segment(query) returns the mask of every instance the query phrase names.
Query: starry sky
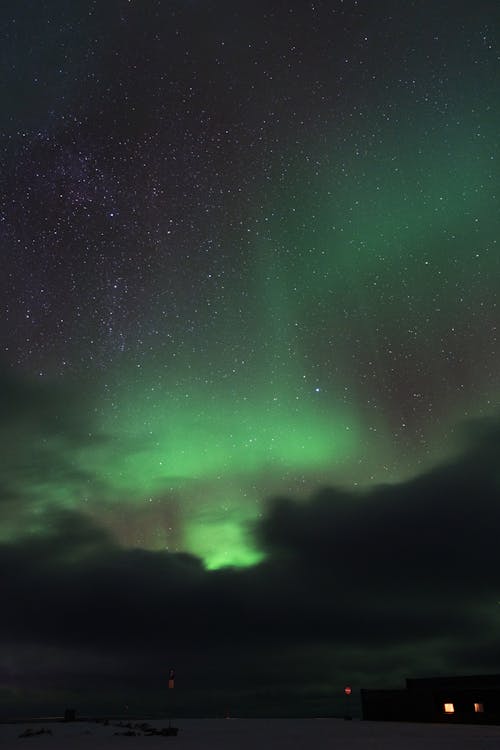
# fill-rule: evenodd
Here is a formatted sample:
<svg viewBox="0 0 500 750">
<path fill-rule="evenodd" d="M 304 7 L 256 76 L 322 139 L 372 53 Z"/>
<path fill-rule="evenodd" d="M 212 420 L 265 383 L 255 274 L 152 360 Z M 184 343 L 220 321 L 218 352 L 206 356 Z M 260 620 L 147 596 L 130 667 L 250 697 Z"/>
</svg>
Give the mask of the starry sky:
<svg viewBox="0 0 500 750">
<path fill-rule="evenodd" d="M 227 0 L 4 0 L 0 14 L 2 71 L 0 121 L 0 346 L 0 559 L 12 575 L 3 584 L 3 601 L 13 602 L 1 628 L 0 706 L 9 711 L 57 708 L 70 699 L 80 708 L 161 708 L 163 679 L 172 665 L 186 675 L 179 712 L 223 712 L 229 700 L 241 712 L 298 714 L 331 711 L 343 680 L 366 686 L 417 674 L 500 669 L 496 532 L 500 525 L 498 451 L 500 447 L 498 306 L 499 254 L 500 10 L 494 0 L 314 0 L 231 2 Z"/>
</svg>

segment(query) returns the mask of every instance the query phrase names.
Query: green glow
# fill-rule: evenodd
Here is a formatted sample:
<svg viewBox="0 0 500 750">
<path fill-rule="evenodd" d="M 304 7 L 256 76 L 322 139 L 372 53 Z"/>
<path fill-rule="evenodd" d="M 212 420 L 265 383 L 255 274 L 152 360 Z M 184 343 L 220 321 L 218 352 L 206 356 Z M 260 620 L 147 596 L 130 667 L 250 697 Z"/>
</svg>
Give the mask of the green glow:
<svg viewBox="0 0 500 750">
<path fill-rule="evenodd" d="M 186 550 L 193 552 L 204 560 L 207 569 L 215 569 L 227 566 L 244 567 L 258 563 L 263 558 L 263 554 L 254 549 L 246 534 L 241 520 L 215 521 L 206 520 L 201 522 L 188 524 L 185 539 Z"/>
<path fill-rule="evenodd" d="M 497 227 L 496 198 L 498 175 L 483 139 L 466 137 L 478 126 L 471 120 L 458 133 L 433 127 L 429 131 L 401 131 L 399 139 L 388 138 L 363 150 L 359 150 L 360 134 L 354 130 L 343 145 L 342 152 L 318 153 L 316 163 L 322 166 L 316 174 L 300 165 L 288 183 L 280 189 L 277 207 L 267 225 L 270 244 L 275 250 L 274 266 L 278 266 L 281 286 L 288 291 L 288 303 L 293 306 L 293 317 L 301 322 L 312 305 L 323 304 L 321 321 L 331 315 L 337 321 L 342 308 L 354 313 L 371 310 L 376 321 L 390 326 L 393 315 L 407 311 L 408 295 L 415 299 L 421 312 L 434 313 L 436 294 L 443 304 L 444 312 L 436 321 L 445 325 L 458 312 L 453 295 L 453 287 L 465 281 L 476 256 L 475 252 L 495 240 Z"/>
<path fill-rule="evenodd" d="M 75 439 L 58 432 L 40 438 L 38 421 L 27 439 L 13 441 L 7 457 L 13 498 L 11 518 L 6 516 L 1 538 L 15 538 L 21 531 L 34 533 L 51 524 L 52 513 L 62 509 L 76 509 L 88 514 L 111 531 L 119 542 L 127 546 L 143 546 L 154 550 L 187 551 L 200 555 L 208 567 L 253 565 L 261 557 L 245 527 L 258 517 L 268 494 L 303 486 L 304 494 L 326 466 L 336 467 L 353 460 L 358 428 L 357 421 L 326 389 L 319 393 L 311 379 L 286 371 L 292 365 L 285 361 L 281 370 L 272 363 L 261 363 L 261 378 L 254 378 L 254 368 L 231 373 L 230 379 L 216 386 L 210 381 L 203 383 L 189 372 L 170 374 L 168 386 L 156 387 L 156 370 L 137 372 L 129 366 L 113 380 L 113 401 L 95 398 L 95 415 L 90 431 Z M 22 492 L 24 500 L 24 516 L 19 510 L 14 498 Z"/>
<path fill-rule="evenodd" d="M 260 402 L 216 400 L 207 404 L 195 397 L 166 400 L 148 413 L 146 409 L 134 417 L 129 404 L 126 408 L 128 416 L 125 432 L 117 433 L 122 438 L 125 451 L 123 456 L 107 456 L 103 471 L 108 473 L 110 481 L 118 487 L 138 487 L 145 492 L 152 491 L 167 480 L 173 481 L 211 477 L 224 473 L 250 474 L 272 466 L 281 471 L 292 466 L 299 470 L 320 466 L 327 461 L 336 462 L 352 448 L 354 434 L 344 418 L 322 412 L 321 407 L 313 403 L 313 395 L 305 404 L 281 402 L 279 396 L 271 397 Z M 136 437 L 135 447 L 127 448 L 127 436 Z M 98 454 L 91 457 L 93 467 L 103 453 L 100 447 Z"/>
</svg>

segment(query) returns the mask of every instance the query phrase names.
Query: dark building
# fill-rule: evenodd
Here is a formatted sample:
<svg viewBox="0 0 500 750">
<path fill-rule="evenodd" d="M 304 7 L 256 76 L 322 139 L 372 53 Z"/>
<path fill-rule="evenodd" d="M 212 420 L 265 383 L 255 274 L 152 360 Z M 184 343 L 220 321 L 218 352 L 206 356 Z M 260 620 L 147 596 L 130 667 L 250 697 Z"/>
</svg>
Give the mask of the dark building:
<svg viewBox="0 0 500 750">
<path fill-rule="evenodd" d="M 406 689 L 373 690 L 365 689 L 361 690 L 361 698 L 363 719 L 371 720 L 427 722 L 472 723 L 500 724 L 500 675 L 487 675 L 485 676 L 439 677 L 423 679 L 406 679 Z"/>
</svg>

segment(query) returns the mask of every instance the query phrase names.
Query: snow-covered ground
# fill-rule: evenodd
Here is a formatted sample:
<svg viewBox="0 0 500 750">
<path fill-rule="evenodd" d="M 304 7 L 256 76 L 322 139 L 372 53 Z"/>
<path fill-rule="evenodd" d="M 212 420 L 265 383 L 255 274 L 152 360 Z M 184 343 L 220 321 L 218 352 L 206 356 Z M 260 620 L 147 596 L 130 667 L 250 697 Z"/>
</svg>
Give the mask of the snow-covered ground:
<svg viewBox="0 0 500 750">
<path fill-rule="evenodd" d="M 385 749 L 412 750 L 491 750 L 500 748 L 500 726 L 484 726 L 387 723 L 322 719 L 272 720 L 266 719 L 190 720 L 175 721 L 180 730 L 178 736 L 145 736 L 139 728 L 128 729 L 113 722 L 107 725 L 80 722 L 70 723 L 8 724 L 0 725 L 0 750 L 35 748 L 42 750 L 93 750 L 110 749 L 129 750 L 168 748 L 175 750 L 255 750 L 262 748 L 277 750 L 381 750 Z M 151 726 L 159 728 L 167 726 L 168 722 L 150 721 Z M 128 731 L 140 732 L 134 736 L 120 734 Z M 43 728 L 51 731 L 40 734 L 33 733 Z M 26 730 L 33 735 L 19 738 Z"/>
</svg>

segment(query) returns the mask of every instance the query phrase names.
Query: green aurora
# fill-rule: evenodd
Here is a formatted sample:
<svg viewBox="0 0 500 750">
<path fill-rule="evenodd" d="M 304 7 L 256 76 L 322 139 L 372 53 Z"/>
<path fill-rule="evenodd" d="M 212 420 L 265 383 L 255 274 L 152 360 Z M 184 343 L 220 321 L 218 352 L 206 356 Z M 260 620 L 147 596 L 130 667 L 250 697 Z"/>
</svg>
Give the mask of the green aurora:
<svg viewBox="0 0 500 750">
<path fill-rule="evenodd" d="M 32 461 L 25 453 L 62 455 L 73 471 L 40 472 L 35 462 L 13 487 L 29 499 L 32 529 L 43 523 L 47 508 L 81 507 L 107 525 L 123 544 L 190 552 L 200 556 L 209 568 L 252 565 L 261 557 L 250 536 L 252 523 L 263 513 L 267 498 L 283 493 L 303 498 L 322 485 L 333 483 L 362 487 L 405 479 L 455 451 L 453 426 L 465 417 L 490 413 L 497 397 L 495 327 L 500 258 L 497 246 L 500 218 L 495 208 L 499 176 L 494 153 L 497 135 L 484 116 L 491 104 L 482 102 L 465 117 L 462 113 L 417 117 L 402 104 L 368 125 L 360 111 L 343 140 L 309 137 L 306 159 L 290 150 L 286 159 L 276 162 L 245 208 L 249 239 L 242 246 L 240 226 L 224 228 L 222 244 L 242 260 L 228 288 L 196 302 L 197 323 L 173 352 L 158 348 L 145 359 L 133 353 L 119 354 L 104 374 L 92 369 L 85 402 L 91 416 L 88 440 L 73 445 L 60 436 L 48 438 L 36 427 L 36 447 L 14 448 L 12 461 L 20 472 Z M 16 513 L 3 529 L 4 537 L 17 532 Z M 189 287 L 178 293 L 193 295 Z"/>
<path fill-rule="evenodd" d="M 497 178 L 488 144 L 473 119 L 449 133 L 444 127 L 405 133 L 390 147 L 374 147 L 354 158 L 340 179 L 332 164 L 343 160 L 319 154 L 314 170 L 301 168 L 282 185 L 277 185 L 268 204 L 261 203 L 258 235 L 252 246 L 245 310 L 232 309 L 216 323 L 213 349 L 218 352 L 217 372 L 232 359 L 219 343 L 232 329 L 230 320 L 238 320 L 240 329 L 247 331 L 247 357 L 227 368 L 227 377 L 217 386 L 201 362 L 172 383 L 169 394 L 153 393 L 145 404 L 141 378 L 116 411 L 127 416 L 103 424 L 106 431 L 115 425 L 121 438 L 144 441 L 143 448 L 99 467 L 119 493 L 157 497 L 167 490 L 181 498 L 185 527 L 179 545 L 203 557 L 208 566 L 252 564 L 257 556 L 247 533 L 249 523 L 262 512 L 262 501 L 272 493 L 288 492 L 300 497 L 326 481 L 362 485 L 402 479 L 454 450 L 448 430 L 472 408 L 480 413 L 495 395 L 488 385 L 482 391 L 475 374 L 457 390 L 449 388 L 457 373 L 456 351 L 462 349 L 464 358 L 469 348 L 468 327 L 487 329 L 495 306 L 500 260 L 495 250 L 499 219 L 493 219 Z M 412 389 L 423 395 L 416 399 L 415 435 L 408 438 L 390 422 L 389 401 L 395 396 L 391 379 L 397 369 L 406 402 Z M 343 150 L 352 151 L 361 134 L 355 132 Z M 437 422 L 440 412 L 449 418 L 443 426 Z M 441 340 L 444 357 L 435 348 Z M 461 379 L 466 375 L 465 365 L 459 368 Z M 390 349 L 395 352 L 389 371 Z"/>
</svg>

